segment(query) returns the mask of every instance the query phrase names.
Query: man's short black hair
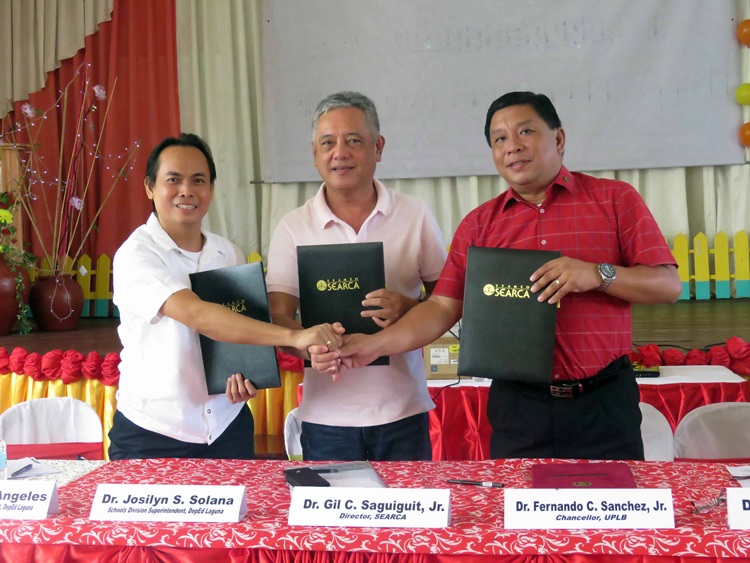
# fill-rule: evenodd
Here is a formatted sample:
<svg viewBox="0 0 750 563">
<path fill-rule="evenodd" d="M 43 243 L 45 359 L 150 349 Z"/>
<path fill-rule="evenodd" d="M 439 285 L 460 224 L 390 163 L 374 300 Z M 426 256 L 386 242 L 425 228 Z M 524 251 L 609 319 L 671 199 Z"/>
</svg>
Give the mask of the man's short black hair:
<svg viewBox="0 0 750 563">
<path fill-rule="evenodd" d="M 147 161 L 145 178 L 148 184 L 153 186 L 155 184 L 159 166 L 159 159 L 162 152 L 167 148 L 173 146 L 181 146 L 194 147 L 201 151 L 207 160 L 210 176 L 210 182 L 214 184 L 216 177 L 216 169 L 211 150 L 207 143 L 198 135 L 191 133 L 182 133 L 177 137 L 168 137 L 164 139 L 152 150 Z"/>
<path fill-rule="evenodd" d="M 507 93 L 493 101 L 488 110 L 486 117 L 484 133 L 487 142 L 491 147 L 490 132 L 490 126 L 492 118 L 496 112 L 507 107 L 518 105 L 530 105 L 545 122 L 550 129 L 556 129 L 562 126 L 560 119 L 554 106 L 549 98 L 543 94 L 539 94 L 527 91 L 520 91 Z"/>
</svg>

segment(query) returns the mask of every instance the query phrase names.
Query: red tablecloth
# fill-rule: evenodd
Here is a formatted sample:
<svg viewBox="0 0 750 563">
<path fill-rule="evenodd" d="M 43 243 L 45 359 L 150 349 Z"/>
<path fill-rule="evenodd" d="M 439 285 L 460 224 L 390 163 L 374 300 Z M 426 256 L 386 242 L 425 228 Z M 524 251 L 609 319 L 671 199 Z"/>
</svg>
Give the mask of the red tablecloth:
<svg viewBox="0 0 750 563">
<path fill-rule="evenodd" d="M 727 529 L 725 506 L 704 515 L 692 515 L 690 501 L 715 497 L 721 487 L 735 486 L 723 464 L 695 463 L 630 462 L 638 487 L 672 487 L 677 528 L 658 530 L 505 530 L 503 524 L 504 490 L 445 484 L 446 477 L 502 481 L 509 487 L 529 487 L 531 465 L 550 460 L 523 460 L 468 462 L 394 462 L 373 464 L 389 487 L 451 488 L 452 518 L 448 528 L 433 529 L 359 528 L 289 526 L 287 522 L 290 494 L 281 470 L 296 463 L 284 461 L 188 460 L 146 460 L 109 463 L 60 489 L 60 514 L 42 521 L 0 521 L 0 561 L 62 561 L 78 556 L 103 561 L 203 561 L 222 560 L 263 562 L 280 561 L 299 563 L 359 563 L 377 561 L 385 563 L 466 562 L 490 561 L 518 561 L 519 556 L 568 555 L 555 561 L 594 556 L 596 561 L 646 561 L 651 557 L 750 557 L 750 533 Z M 87 520 L 95 490 L 98 483 L 133 483 L 245 485 L 249 514 L 239 523 L 108 522 Z"/>
<path fill-rule="evenodd" d="M 459 387 L 430 387 L 430 392 L 436 405 L 430 416 L 430 429 L 434 460 L 481 460 L 489 458 L 489 444 L 491 432 L 486 411 L 488 386 L 463 385 Z M 750 401 L 750 382 L 743 380 L 736 383 L 683 383 L 655 385 L 640 383 L 641 400 L 654 406 L 664 414 L 674 429 L 679 421 L 689 412 L 699 406 L 720 402 L 741 402 Z"/>
<path fill-rule="evenodd" d="M 454 387 L 430 386 L 429 391 L 437 407 L 430 414 L 430 431 L 434 460 L 489 460 L 489 445 L 491 433 L 486 411 L 488 386 L 463 385 Z M 664 414 L 674 430 L 681 419 L 690 411 L 700 406 L 721 402 L 750 402 L 750 382 L 742 380 L 735 383 L 723 382 L 658 384 L 639 383 L 641 401 L 651 404 Z M 297 393 L 298 405 L 302 398 L 303 386 L 299 385 Z"/>
<path fill-rule="evenodd" d="M 750 383 L 746 380 L 736 383 L 687 383 L 660 385 L 639 384 L 641 400 L 654 406 L 665 415 L 671 426 L 673 431 L 685 415 L 696 408 L 704 405 L 722 402 L 745 402 L 750 401 Z"/>
</svg>

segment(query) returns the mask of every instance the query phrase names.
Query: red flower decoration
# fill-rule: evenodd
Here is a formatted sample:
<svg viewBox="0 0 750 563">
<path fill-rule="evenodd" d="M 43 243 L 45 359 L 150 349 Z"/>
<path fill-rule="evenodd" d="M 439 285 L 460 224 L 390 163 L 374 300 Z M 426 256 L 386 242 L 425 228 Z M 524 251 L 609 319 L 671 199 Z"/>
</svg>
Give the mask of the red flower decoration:
<svg viewBox="0 0 750 563">
<path fill-rule="evenodd" d="M 686 357 L 685 353 L 677 349 L 670 348 L 662 351 L 662 357 L 664 365 L 671 366 L 675 366 L 684 365 Z"/>
<path fill-rule="evenodd" d="M 33 353 L 25 355 L 25 362 L 20 373 L 23 373 L 35 381 L 41 381 L 45 379 L 41 368 L 42 360 L 42 356 L 38 353 Z"/>
<path fill-rule="evenodd" d="M 73 383 L 81 379 L 81 366 L 84 360 L 83 354 L 75 350 L 68 350 L 63 355 L 61 366 L 61 379 L 64 384 L 68 384 Z"/>
<path fill-rule="evenodd" d="M 92 351 L 87 356 L 81 367 L 82 374 L 84 378 L 92 380 L 99 380 L 101 377 L 101 367 L 103 359 L 96 351 Z"/>
<path fill-rule="evenodd" d="M 108 386 L 117 385 L 119 381 L 119 369 L 120 357 L 118 353 L 110 352 L 105 357 L 102 366 L 101 380 L 103 384 Z"/>
<path fill-rule="evenodd" d="M 726 347 L 717 345 L 710 348 L 708 355 L 708 363 L 711 365 L 720 365 L 728 368 L 730 364 L 730 359 L 729 354 Z"/>
<path fill-rule="evenodd" d="M 43 355 L 42 360 L 42 372 L 48 380 L 53 381 L 60 379 L 62 370 L 61 361 L 62 363 L 63 354 L 62 350 L 54 350 Z"/>
<path fill-rule="evenodd" d="M 727 351 L 732 359 L 737 360 L 741 360 L 750 357 L 750 343 L 747 343 L 742 339 L 736 336 L 729 339 L 726 344 Z"/>
<path fill-rule="evenodd" d="M 303 360 L 288 353 L 284 352 L 277 348 L 277 357 L 279 364 L 279 368 L 281 371 L 302 372 L 304 371 L 304 365 Z"/>
<path fill-rule="evenodd" d="M 685 360 L 685 365 L 706 365 L 708 362 L 708 354 L 702 350 L 694 349 L 687 353 Z"/>
<path fill-rule="evenodd" d="M 640 353 L 634 350 L 631 350 L 626 353 L 632 365 L 633 364 L 640 364 L 641 358 L 641 357 Z"/>
<path fill-rule="evenodd" d="M 11 373 L 10 364 L 10 359 L 8 353 L 4 347 L 0 347 L 0 374 L 6 374 Z"/>
<path fill-rule="evenodd" d="M 16 347 L 12 352 L 9 359 L 9 363 L 10 371 L 14 373 L 22 374 L 27 373 L 24 369 L 26 359 L 29 354 L 24 348 L 20 347 Z"/>
<path fill-rule="evenodd" d="M 641 355 L 640 363 L 643 367 L 647 368 L 661 365 L 662 362 L 658 346 L 655 344 L 650 344 L 636 348 Z"/>
<path fill-rule="evenodd" d="M 750 375 L 750 343 L 747 343 L 739 337 L 732 337 L 727 341 L 726 348 L 731 359 L 730 368 L 733 372 L 743 375 Z"/>
</svg>

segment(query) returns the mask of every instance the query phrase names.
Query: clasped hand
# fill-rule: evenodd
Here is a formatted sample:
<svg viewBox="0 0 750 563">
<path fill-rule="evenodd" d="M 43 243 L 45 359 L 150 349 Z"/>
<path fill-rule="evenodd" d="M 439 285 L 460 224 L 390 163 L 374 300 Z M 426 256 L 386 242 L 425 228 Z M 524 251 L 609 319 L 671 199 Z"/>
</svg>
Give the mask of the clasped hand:
<svg viewBox="0 0 750 563">
<path fill-rule="evenodd" d="M 532 293 L 542 292 L 537 296 L 538 302 L 546 301 L 551 304 L 559 303 L 564 296 L 570 293 L 577 293 L 589 291 L 596 289 L 601 285 L 601 278 L 598 273 L 597 265 L 564 256 L 547 262 L 533 273 L 530 279 L 532 283 L 531 289 Z"/>
<path fill-rule="evenodd" d="M 377 358 L 380 354 L 367 348 L 372 335 L 354 334 L 344 336 L 344 344 L 340 349 L 329 351 L 325 346 L 313 346 L 308 349 L 310 355 L 312 367 L 319 372 L 328 374 L 332 376 L 333 381 L 338 381 L 339 377 L 347 370 L 368 365 Z"/>
<path fill-rule="evenodd" d="M 331 374 L 333 381 L 337 381 L 342 373 L 348 369 L 367 365 L 378 357 L 379 353 L 367 351 L 365 347 L 368 342 L 368 336 L 360 334 L 352 334 L 343 337 L 343 347 L 334 348 L 318 345 L 310 346 L 308 350 L 313 368 L 322 373 Z M 416 305 L 420 302 L 385 288 L 381 288 L 367 294 L 362 302 L 363 307 L 372 307 L 361 311 L 361 317 L 370 318 L 380 327 L 384 328 L 393 324 Z"/>
<path fill-rule="evenodd" d="M 385 288 L 381 288 L 367 294 L 362 302 L 362 307 L 372 307 L 376 309 L 366 309 L 361 312 L 361 316 L 371 318 L 379 327 L 384 328 L 393 324 L 418 303 L 418 300 L 410 298 Z"/>
</svg>

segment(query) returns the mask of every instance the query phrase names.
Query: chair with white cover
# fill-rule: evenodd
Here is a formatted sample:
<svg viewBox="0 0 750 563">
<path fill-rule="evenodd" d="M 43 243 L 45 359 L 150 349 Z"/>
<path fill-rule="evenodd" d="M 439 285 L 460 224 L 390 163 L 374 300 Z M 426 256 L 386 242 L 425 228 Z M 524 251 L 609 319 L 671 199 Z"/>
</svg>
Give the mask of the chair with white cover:
<svg viewBox="0 0 750 563">
<path fill-rule="evenodd" d="M 641 431 L 644 449 L 644 459 L 648 461 L 674 461 L 674 436 L 670 425 L 667 419 L 657 408 L 650 404 L 640 401 L 639 406 L 642 414 Z"/>
<path fill-rule="evenodd" d="M 301 429 L 301 424 L 296 415 L 296 408 L 289 412 L 285 420 L 284 435 L 285 443 L 285 447 L 288 459 L 293 460 L 301 460 L 304 458 L 300 441 Z"/>
<path fill-rule="evenodd" d="M 750 403 L 732 402 L 724 402 L 701 406 L 687 413 L 676 427 L 674 435 L 675 443 L 675 457 L 687 459 L 721 459 L 750 460 Z"/>
<path fill-rule="evenodd" d="M 70 397 L 52 397 L 35 399 L 15 404 L 0 415 L 0 434 L 7 444 L 9 458 L 35 457 L 46 459 L 104 459 L 102 422 L 94 409 L 83 401 Z"/>
</svg>

